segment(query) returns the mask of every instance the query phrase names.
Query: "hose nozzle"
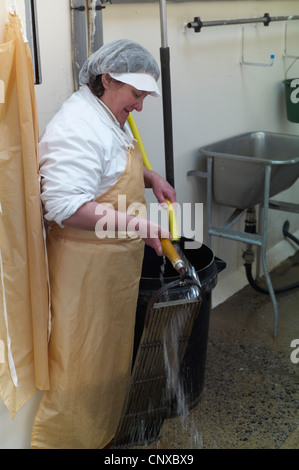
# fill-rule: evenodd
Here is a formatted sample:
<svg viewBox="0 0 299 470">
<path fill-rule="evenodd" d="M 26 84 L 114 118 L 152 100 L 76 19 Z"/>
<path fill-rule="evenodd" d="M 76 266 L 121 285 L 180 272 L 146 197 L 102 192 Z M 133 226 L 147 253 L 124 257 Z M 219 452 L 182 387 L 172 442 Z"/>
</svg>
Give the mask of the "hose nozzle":
<svg viewBox="0 0 299 470">
<path fill-rule="evenodd" d="M 186 270 L 186 266 L 178 254 L 170 240 L 165 238 L 161 238 L 161 243 L 164 254 L 168 257 L 173 266 L 181 275 L 185 274 Z"/>
</svg>

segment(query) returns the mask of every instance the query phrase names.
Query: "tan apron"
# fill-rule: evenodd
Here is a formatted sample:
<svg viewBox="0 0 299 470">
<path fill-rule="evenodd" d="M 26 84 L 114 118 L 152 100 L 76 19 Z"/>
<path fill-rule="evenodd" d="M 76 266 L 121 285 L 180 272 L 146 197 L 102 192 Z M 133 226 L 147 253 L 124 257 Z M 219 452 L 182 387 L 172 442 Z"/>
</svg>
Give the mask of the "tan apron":
<svg viewBox="0 0 299 470">
<path fill-rule="evenodd" d="M 45 392 L 33 426 L 32 448 L 103 448 L 111 441 L 115 434 L 123 407 L 130 375 L 136 307 L 143 255 L 144 243 L 140 238 L 110 238 L 100 239 L 93 233 L 55 225 L 48 235 L 49 266 L 52 304 L 52 331 L 49 349 L 50 363 L 50 390 Z M 129 152 L 127 167 L 118 182 L 96 201 L 100 203 L 109 202 L 117 210 L 118 195 L 126 195 L 127 207 L 134 202 L 145 204 L 144 195 L 143 166 L 140 150 Z"/>
</svg>

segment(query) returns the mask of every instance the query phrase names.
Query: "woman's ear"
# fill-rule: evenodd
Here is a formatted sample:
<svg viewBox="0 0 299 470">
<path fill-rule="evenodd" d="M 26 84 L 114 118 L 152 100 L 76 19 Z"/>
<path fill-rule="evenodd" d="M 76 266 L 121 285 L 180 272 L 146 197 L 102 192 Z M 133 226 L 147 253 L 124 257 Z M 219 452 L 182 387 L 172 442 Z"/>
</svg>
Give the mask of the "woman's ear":
<svg viewBox="0 0 299 470">
<path fill-rule="evenodd" d="M 105 90 L 109 88 L 110 88 L 111 80 L 111 76 L 110 78 L 109 74 L 105 73 L 103 74 L 102 75 L 102 84 Z"/>
<path fill-rule="evenodd" d="M 123 86 L 124 84 L 113 78 L 108 74 L 110 73 L 105 73 L 101 75 L 102 79 L 102 84 L 104 88 L 104 90 L 113 89 L 119 88 Z"/>
</svg>

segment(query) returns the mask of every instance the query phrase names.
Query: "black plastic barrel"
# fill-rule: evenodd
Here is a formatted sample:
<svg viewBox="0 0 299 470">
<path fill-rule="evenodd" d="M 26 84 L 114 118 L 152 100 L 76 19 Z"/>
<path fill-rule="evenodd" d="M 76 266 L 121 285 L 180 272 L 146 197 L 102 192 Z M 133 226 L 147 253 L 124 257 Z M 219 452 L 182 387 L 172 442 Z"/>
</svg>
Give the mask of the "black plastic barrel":
<svg viewBox="0 0 299 470">
<path fill-rule="evenodd" d="M 181 382 L 184 388 L 186 405 L 187 403 L 189 410 L 196 405 L 199 400 L 203 390 L 205 372 L 209 324 L 211 308 L 211 292 L 217 283 L 218 275 L 226 266 L 225 262 L 215 257 L 212 251 L 209 247 L 202 245 L 198 248 L 198 244 L 189 239 L 183 238 L 180 241 L 180 246 L 184 254 L 195 269 L 201 282 L 203 299 L 199 312 L 195 320 L 180 371 Z M 145 246 L 145 252 L 142 273 L 140 284 L 136 318 L 133 364 L 135 359 L 142 334 L 147 307 L 151 298 L 160 288 L 166 284 L 179 279 L 179 275 L 168 260 L 158 256 L 152 248 Z"/>
</svg>

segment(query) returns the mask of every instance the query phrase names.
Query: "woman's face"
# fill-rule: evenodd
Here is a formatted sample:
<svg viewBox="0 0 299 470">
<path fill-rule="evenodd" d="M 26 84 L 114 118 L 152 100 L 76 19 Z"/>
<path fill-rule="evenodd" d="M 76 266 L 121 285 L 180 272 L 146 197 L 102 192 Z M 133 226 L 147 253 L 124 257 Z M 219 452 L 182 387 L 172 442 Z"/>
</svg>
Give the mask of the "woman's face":
<svg viewBox="0 0 299 470">
<path fill-rule="evenodd" d="M 125 123 L 129 113 L 135 110 L 139 112 L 142 110 L 145 97 L 150 94 L 150 92 L 140 91 L 130 85 L 114 81 L 108 74 L 102 74 L 102 82 L 105 89 L 104 93 L 101 98 L 104 103 L 111 111 L 122 126 Z"/>
</svg>

